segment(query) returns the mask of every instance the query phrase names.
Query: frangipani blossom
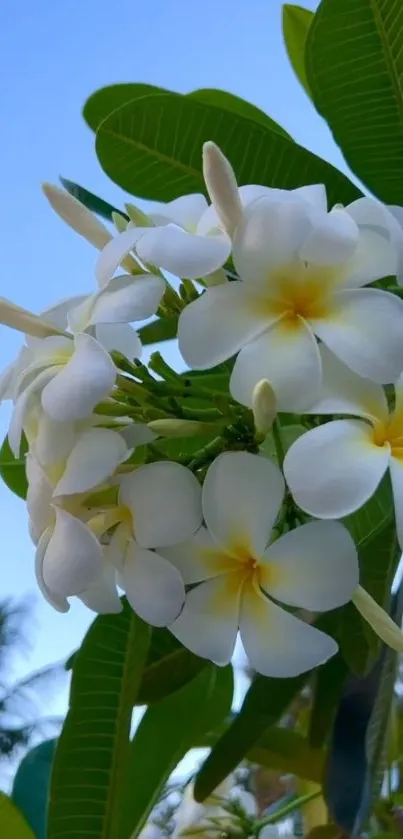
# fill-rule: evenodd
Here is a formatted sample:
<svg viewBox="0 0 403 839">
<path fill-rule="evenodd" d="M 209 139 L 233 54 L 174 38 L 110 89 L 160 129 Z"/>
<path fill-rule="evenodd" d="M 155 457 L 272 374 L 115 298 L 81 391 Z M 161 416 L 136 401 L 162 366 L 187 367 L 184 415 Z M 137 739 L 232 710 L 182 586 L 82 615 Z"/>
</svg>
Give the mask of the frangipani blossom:
<svg viewBox="0 0 403 839">
<path fill-rule="evenodd" d="M 394 381 L 403 369 L 403 301 L 387 291 L 362 286 L 398 270 L 398 250 L 392 229 L 396 232 L 397 223 L 384 207 L 380 210 L 373 199 L 359 199 L 343 209 L 336 208 L 327 214 L 323 207 L 323 194 L 314 187 L 306 187 L 303 196 L 276 190 L 252 202 L 243 212 L 243 220 L 234 233 L 232 257 L 240 280 L 208 289 L 181 312 L 178 330 L 179 347 L 186 362 L 192 369 L 208 369 L 239 353 L 231 376 L 230 387 L 233 398 L 251 408 L 253 388 L 262 379 L 267 379 L 275 392 L 279 411 L 304 410 L 315 399 L 321 384 L 321 363 L 317 340 L 321 340 L 354 371 L 382 383 Z M 378 226 L 372 226 L 373 216 L 379 220 Z"/>
<path fill-rule="evenodd" d="M 294 498 L 301 508 L 315 517 L 329 519 L 344 517 L 364 505 L 374 493 L 386 471 L 390 470 L 399 542 L 403 547 L 403 375 L 399 378 L 395 386 L 395 408 L 390 412 L 383 388 L 370 380 L 357 376 L 322 346 L 323 386 L 318 400 L 310 409 L 310 414 L 348 414 L 361 419 L 346 419 L 334 420 L 306 432 L 289 448 L 284 463 L 284 474 Z"/>
<path fill-rule="evenodd" d="M 280 607 L 277 602 L 314 611 L 333 609 L 347 602 L 358 586 L 358 565 L 355 547 L 346 529 L 339 523 L 312 522 L 287 533 L 270 545 L 270 536 L 283 500 L 284 482 L 281 473 L 274 463 L 262 457 L 243 452 L 228 452 L 220 455 L 208 469 L 202 491 L 203 518 L 206 523 L 189 543 L 164 549 L 164 554 L 180 571 L 186 584 L 200 583 L 188 592 L 183 610 L 169 630 L 194 653 L 224 665 L 231 660 L 238 631 L 252 667 L 264 675 L 283 677 L 294 676 L 324 662 L 338 650 L 334 640 Z"/>
</svg>

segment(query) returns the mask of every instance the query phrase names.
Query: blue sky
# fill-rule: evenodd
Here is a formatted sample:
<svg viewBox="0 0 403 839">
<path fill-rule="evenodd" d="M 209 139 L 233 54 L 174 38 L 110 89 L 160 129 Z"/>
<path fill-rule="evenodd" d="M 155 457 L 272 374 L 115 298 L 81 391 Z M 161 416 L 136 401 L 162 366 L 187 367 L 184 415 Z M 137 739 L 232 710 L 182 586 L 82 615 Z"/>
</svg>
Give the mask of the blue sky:
<svg viewBox="0 0 403 839">
<path fill-rule="evenodd" d="M 324 123 L 316 113 L 291 71 L 281 37 L 281 0 L 205 0 L 195 4 L 185 0 L 114 0 L 65 0 L 57 2 L 22 0 L 3 9 L 0 60 L 1 78 L 9 80 L 1 98 L 0 160 L 2 189 L 1 222 L 1 294 L 36 312 L 65 296 L 92 290 L 95 251 L 60 221 L 47 204 L 40 191 L 40 181 L 58 182 L 59 173 L 80 183 L 119 206 L 125 198 L 120 189 L 107 180 L 96 160 L 93 136 L 81 118 L 81 108 L 87 96 L 99 87 L 118 81 L 144 81 L 183 92 L 200 87 L 220 87 L 252 101 L 276 119 L 302 144 L 346 171 L 346 167 Z M 25 506 L 0 483 L 1 536 L 2 542 L 1 595 L 33 596 L 35 605 L 32 652 L 23 669 L 42 665 L 63 656 L 78 645 L 93 616 L 77 601 L 66 616 L 57 614 L 38 595 L 33 572 L 33 548 L 27 535 Z M 0 367 L 11 361 L 21 342 L 20 336 L 0 326 Z M 9 414 L 8 407 L 2 406 L 0 414 L 0 433 L 5 434 Z M 305 5 L 314 9 L 318 3 L 306 0 Z"/>
</svg>

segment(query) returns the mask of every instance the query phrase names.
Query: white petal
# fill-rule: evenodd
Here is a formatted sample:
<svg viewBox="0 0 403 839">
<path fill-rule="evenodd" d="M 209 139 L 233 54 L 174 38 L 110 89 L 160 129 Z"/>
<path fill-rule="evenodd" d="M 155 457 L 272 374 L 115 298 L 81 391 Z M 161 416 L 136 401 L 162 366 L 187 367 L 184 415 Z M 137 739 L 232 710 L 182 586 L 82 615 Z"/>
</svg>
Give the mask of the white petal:
<svg viewBox="0 0 403 839">
<path fill-rule="evenodd" d="M 253 388 L 262 379 L 267 379 L 275 392 L 278 410 L 283 411 L 304 411 L 318 395 L 321 381 L 321 362 L 317 342 L 310 328 L 301 317 L 291 325 L 289 321 L 282 319 L 242 349 L 237 357 L 230 380 L 230 391 L 234 399 L 251 408 Z"/>
<path fill-rule="evenodd" d="M 198 656 L 209 659 L 221 665 L 229 663 L 233 654 L 238 630 L 240 597 L 242 582 L 239 574 L 226 574 L 203 583 L 194 588 L 187 594 L 185 604 L 179 617 L 169 628 L 173 635 L 185 646 Z"/>
<path fill-rule="evenodd" d="M 75 351 L 69 362 L 65 366 L 42 391 L 42 405 L 45 411 L 55 420 L 66 421 L 76 419 L 84 419 L 90 415 L 95 405 L 110 393 L 115 382 L 116 374 L 116 368 L 108 353 L 94 338 L 86 334 L 80 334 L 75 337 Z"/>
<path fill-rule="evenodd" d="M 304 434 L 295 441 L 287 452 L 284 463 L 284 473 L 294 499 L 303 510 L 319 518 L 340 518 L 349 514 L 360 507 L 373 495 L 387 468 L 390 454 L 388 446 L 382 447 L 376 445 L 373 440 L 371 427 L 363 422 L 358 422 L 347 420 L 337 420 L 313 429 Z"/>
<path fill-rule="evenodd" d="M 198 193 L 185 195 L 166 203 L 163 202 L 152 204 L 147 214 L 152 221 L 157 225 L 172 223 L 178 225 L 186 230 L 193 231 L 195 230 L 200 218 L 207 208 L 208 204 L 205 195 Z"/>
<path fill-rule="evenodd" d="M 231 282 L 224 285 L 215 286 L 208 289 L 198 299 L 187 306 L 180 315 L 178 326 L 178 334 L 179 348 L 187 364 L 194 369 L 208 369 L 230 358 L 249 342 L 259 335 L 276 320 L 276 316 L 263 310 L 261 299 L 252 296 L 242 282 Z"/>
<path fill-rule="evenodd" d="M 327 611 L 338 607 L 349 601 L 359 582 L 359 571 L 357 553 L 354 543 L 347 529 L 340 522 L 324 521 L 314 521 L 286 533 L 273 543 L 264 554 L 261 582 L 263 589 L 277 600 L 291 606 L 296 606 L 315 611 Z"/>
<path fill-rule="evenodd" d="M 103 249 L 100 254 L 96 264 L 95 271 L 96 278 L 98 283 L 101 288 L 111 279 L 122 260 L 134 247 L 143 234 L 149 229 L 147 228 L 137 228 L 129 228 L 112 239 Z"/>
<path fill-rule="evenodd" d="M 166 286 L 163 279 L 151 274 L 135 275 L 137 276 L 125 275 L 113 278 L 96 297 L 90 318 L 89 325 L 94 325 L 106 323 L 120 323 L 124 324 L 146 319 L 155 314 L 165 290 Z"/>
<path fill-rule="evenodd" d="M 194 474 L 181 465 L 167 460 L 146 465 L 123 477 L 121 481 L 119 496 L 120 502 L 128 507 L 133 514 L 136 540 L 142 547 L 153 548 L 172 545 L 189 539 L 201 525 L 202 516 L 201 505 L 201 488 Z"/>
<path fill-rule="evenodd" d="M 375 421 L 379 420 L 384 422 L 388 421 L 388 408 L 385 393 L 382 387 L 369 379 L 359 376 L 337 358 L 325 345 L 321 344 L 319 348 L 322 364 L 322 384 L 318 400 L 314 402 L 307 412 L 314 414 L 351 414 Z"/>
<path fill-rule="evenodd" d="M 169 547 L 164 547 L 160 549 L 161 554 L 167 558 L 179 571 L 185 584 L 197 583 L 227 573 L 239 567 L 234 559 L 220 550 L 207 529 L 203 525 L 191 540 Z"/>
<path fill-rule="evenodd" d="M 394 216 L 393 207 L 389 208 L 373 199 L 367 198 L 360 198 L 346 207 L 345 211 L 351 216 L 358 225 L 360 230 L 360 238 L 357 250 L 352 260 L 351 269 L 347 284 L 350 287 L 366 284 L 390 275 L 394 275 L 399 269 L 401 261 L 403 241 L 403 234 L 398 218 Z"/>
<path fill-rule="evenodd" d="M 312 263 L 320 265 L 332 265 L 342 263 L 348 260 L 354 254 L 359 238 L 359 230 L 352 218 L 343 210 L 334 209 L 328 214 L 319 216 L 315 221 L 312 230 L 304 241 L 299 252 L 300 259 Z"/>
<path fill-rule="evenodd" d="M 41 312 L 40 316 L 50 323 L 60 329 L 66 330 L 68 325 L 68 315 L 70 311 L 87 301 L 90 295 L 77 295 L 65 299 Z"/>
<path fill-rule="evenodd" d="M 15 457 L 19 456 L 22 432 L 33 404 L 34 394 L 42 388 L 47 386 L 60 371 L 60 367 L 52 366 L 39 373 L 16 400 L 10 422 L 8 432 L 8 438 L 10 447 Z"/>
<path fill-rule="evenodd" d="M 34 447 L 35 449 L 35 455 L 43 466 L 47 466 L 56 463 L 65 459 L 73 447 L 77 436 L 77 424 L 74 422 L 59 422 L 54 420 L 47 414 L 41 410 L 38 425 L 38 429 Z"/>
<path fill-rule="evenodd" d="M 295 261 L 299 251 L 310 230 L 311 225 L 308 205 L 301 201 L 288 201 L 274 202 L 269 198 L 262 198 L 249 206 L 244 213 L 244 220 L 235 233 L 233 245 L 233 259 L 236 270 L 242 279 L 261 288 L 265 287 L 271 272 L 279 266 Z"/>
<path fill-rule="evenodd" d="M 73 229 L 97 248 L 102 248 L 111 238 L 111 234 L 107 228 L 100 222 L 94 214 L 90 211 L 79 201 L 65 190 L 51 184 L 43 184 L 42 187 L 44 193 L 55 212 Z"/>
<path fill-rule="evenodd" d="M 234 548 L 248 549 L 253 553 L 262 553 L 267 545 L 272 528 L 282 503 L 284 492 L 284 480 L 278 467 L 271 461 L 263 457 L 245 452 L 227 452 L 218 456 L 209 467 L 204 482 L 202 499 L 204 520 L 215 541 L 224 548 Z"/>
<path fill-rule="evenodd" d="M 380 383 L 390 383 L 397 379 L 403 368 L 403 301 L 392 294 L 382 290 L 361 288 L 361 289 L 341 291 L 334 296 L 334 309 L 327 319 L 311 319 L 310 323 L 317 336 L 345 363 L 358 374 Z"/>
<path fill-rule="evenodd" d="M 4 400 L 8 400 L 13 398 L 13 394 L 14 384 L 17 369 L 16 362 L 12 362 L 4 369 L 0 375 L 0 402 Z"/>
<path fill-rule="evenodd" d="M 101 548 L 96 538 L 84 523 L 60 508 L 56 508 L 56 522 L 54 530 L 46 549 L 43 561 L 43 576 L 45 583 L 52 591 L 64 596 L 80 594 L 97 579 L 102 568 L 102 555 Z"/>
<path fill-rule="evenodd" d="M 113 475 L 118 465 L 128 458 L 129 451 L 125 442 L 119 433 L 103 428 L 92 428 L 82 433 L 69 454 L 63 474 L 56 486 L 54 492 L 54 496 L 68 495 L 85 492 L 98 486 Z"/>
<path fill-rule="evenodd" d="M 36 544 L 45 530 L 54 523 L 55 515 L 54 509 L 51 506 L 53 487 L 44 471 L 33 455 L 29 453 L 26 459 L 26 470 L 28 482 L 28 487 L 26 499 L 27 507 L 27 511 L 31 521 L 31 536 Z"/>
<path fill-rule="evenodd" d="M 150 228 L 137 244 L 136 252 L 141 260 L 146 263 L 150 263 L 166 270 L 179 277 L 193 279 L 201 278 L 221 267 L 228 259 L 231 249 L 230 239 L 224 234 L 203 236 L 189 233 L 174 225 L 168 225 L 163 227 Z"/>
<path fill-rule="evenodd" d="M 179 613 L 184 600 L 185 594 L 184 586 L 179 573 L 165 558 L 153 552 L 139 547 L 135 542 L 131 541 L 128 547 L 122 573 L 122 582 L 128 600 L 134 611 L 144 620 L 154 626 L 164 626 L 173 621 Z"/>
<path fill-rule="evenodd" d="M 403 463 L 402 459 L 392 456 L 390 460 L 390 473 L 394 500 L 395 518 L 397 536 L 400 547 L 403 551 Z"/>
<path fill-rule="evenodd" d="M 250 586 L 245 586 L 242 597 L 240 620 L 241 639 L 251 665 L 255 670 L 265 676 L 272 677 L 289 678 L 309 670 L 323 663 L 336 653 L 338 648 L 337 643 L 330 637 L 298 619 L 275 604 Z"/>
<path fill-rule="evenodd" d="M 290 191 L 290 194 L 298 197 L 304 200 L 312 206 L 317 211 L 321 213 L 327 213 L 327 198 L 325 184 L 313 184 L 311 185 L 305 185 Z"/>
<path fill-rule="evenodd" d="M 116 350 L 124 355 L 130 360 L 141 357 L 142 351 L 142 347 L 140 339 L 134 328 L 128 324 L 98 324 L 95 329 L 95 335 L 98 342 L 108 351 Z"/>
<path fill-rule="evenodd" d="M 116 584 L 116 576 L 114 568 L 105 563 L 98 579 L 89 586 L 84 592 L 79 595 L 81 601 L 89 608 L 93 611 L 99 614 L 116 614 L 122 612 L 122 604 L 117 591 Z"/>
<path fill-rule="evenodd" d="M 43 595 L 53 608 L 62 613 L 68 612 L 70 608 L 70 605 L 65 597 L 51 590 L 46 584 L 43 577 L 43 564 L 45 553 L 52 535 L 52 528 L 48 528 L 42 535 L 38 543 L 35 555 L 35 574 L 38 585 Z"/>
<path fill-rule="evenodd" d="M 134 448 L 134 447 L 146 444 L 156 439 L 156 435 L 146 424 L 132 422 L 125 428 L 120 430 L 120 433 L 129 448 Z"/>
</svg>

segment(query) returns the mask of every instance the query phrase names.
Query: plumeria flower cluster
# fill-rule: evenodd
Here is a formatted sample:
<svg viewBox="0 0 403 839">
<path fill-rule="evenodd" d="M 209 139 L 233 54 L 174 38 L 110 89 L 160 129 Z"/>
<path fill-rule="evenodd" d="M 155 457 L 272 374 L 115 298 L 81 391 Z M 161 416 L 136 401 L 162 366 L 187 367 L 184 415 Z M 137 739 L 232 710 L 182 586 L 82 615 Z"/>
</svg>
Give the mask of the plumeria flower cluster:
<svg viewBox="0 0 403 839">
<path fill-rule="evenodd" d="M 5 369 L 0 381 L 0 398 L 13 402 L 7 439 L 14 457 L 25 457 L 29 530 L 34 543 L 37 581 L 44 596 L 59 612 L 68 610 L 70 597 L 79 597 L 93 612 L 119 612 L 123 592 L 134 611 L 151 626 L 168 626 L 173 635 L 195 654 L 223 666 L 230 661 L 239 635 L 253 669 L 266 676 L 291 677 L 320 665 L 337 652 L 337 641 L 323 630 L 319 615 L 352 601 L 384 641 L 402 651 L 403 635 L 383 609 L 361 588 L 357 548 L 342 518 L 365 505 L 389 469 L 392 482 L 398 540 L 403 547 L 403 303 L 401 296 L 403 241 L 399 210 L 366 198 L 328 209 L 325 186 L 313 185 L 287 190 L 255 185 L 238 186 L 230 163 L 212 142 L 203 151 L 204 178 L 211 203 L 201 194 L 182 196 L 144 212 L 129 203 L 126 215 L 114 214 L 115 235 L 77 200 L 55 186 L 44 185 L 44 193 L 57 213 L 100 251 L 95 268 L 96 290 L 58 303 L 37 316 L 5 300 L 0 302 L 0 321 L 25 333 L 25 342 L 16 360 Z M 141 323 L 156 315 L 177 327 L 179 347 L 190 373 L 178 374 L 158 352 L 142 364 Z M 284 433 L 291 416 L 303 432 L 287 449 Z M 180 279 L 179 291 L 164 275 L 166 270 Z"/>
</svg>

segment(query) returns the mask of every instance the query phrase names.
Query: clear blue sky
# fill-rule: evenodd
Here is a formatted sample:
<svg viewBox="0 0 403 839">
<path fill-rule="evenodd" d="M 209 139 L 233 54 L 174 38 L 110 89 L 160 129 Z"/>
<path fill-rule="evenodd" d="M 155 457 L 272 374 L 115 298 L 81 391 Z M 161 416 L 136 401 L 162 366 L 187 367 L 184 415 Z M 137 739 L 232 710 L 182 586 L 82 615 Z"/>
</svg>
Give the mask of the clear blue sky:
<svg viewBox="0 0 403 839">
<path fill-rule="evenodd" d="M 118 81 L 144 81 L 183 92 L 200 87 L 219 87 L 249 99 L 281 123 L 299 142 L 340 167 L 346 169 L 324 123 L 316 113 L 290 69 L 281 38 L 281 0 L 205 0 L 191 4 L 188 0 L 62 0 L 58 2 L 22 0 L 16 4 L 7 3 L 2 14 L 0 65 L 3 88 L 1 98 L 0 158 L 2 192 L 1 213 L 1 294 L 37 312 L 64 296 L 92 289 L 95 252 L 54 215 L 40 192 L 40 181 L 58 182 L 59 173 L 75 180 L 119 206 L 124 197 L 119 189 L 107 180 L 96 161 L 93 136 L 81 118 L 81 108 L 87 96 L 97 88 Z M 1 595 L 34 595 L 36 623 L 33 629 L 33 651 L 24 667 L 37 667 L 63 656 L 78 645 L 92 617 L 77 601 L 66 616 L 57 614 L 38 595 L 33 572 L 33 548 L 27 535 L 25 506 L 0 483 L 1 536 L 2 546 Z M 0 326 L 0 367 L 12 360 L 20 344 L 20 336 Z M 4 405 L 0 413 L 0 432 L 5 433 L 9 411 Z M 315 0 L 305 0 L 305 5 L 316 8 Z"/>
</svg>

